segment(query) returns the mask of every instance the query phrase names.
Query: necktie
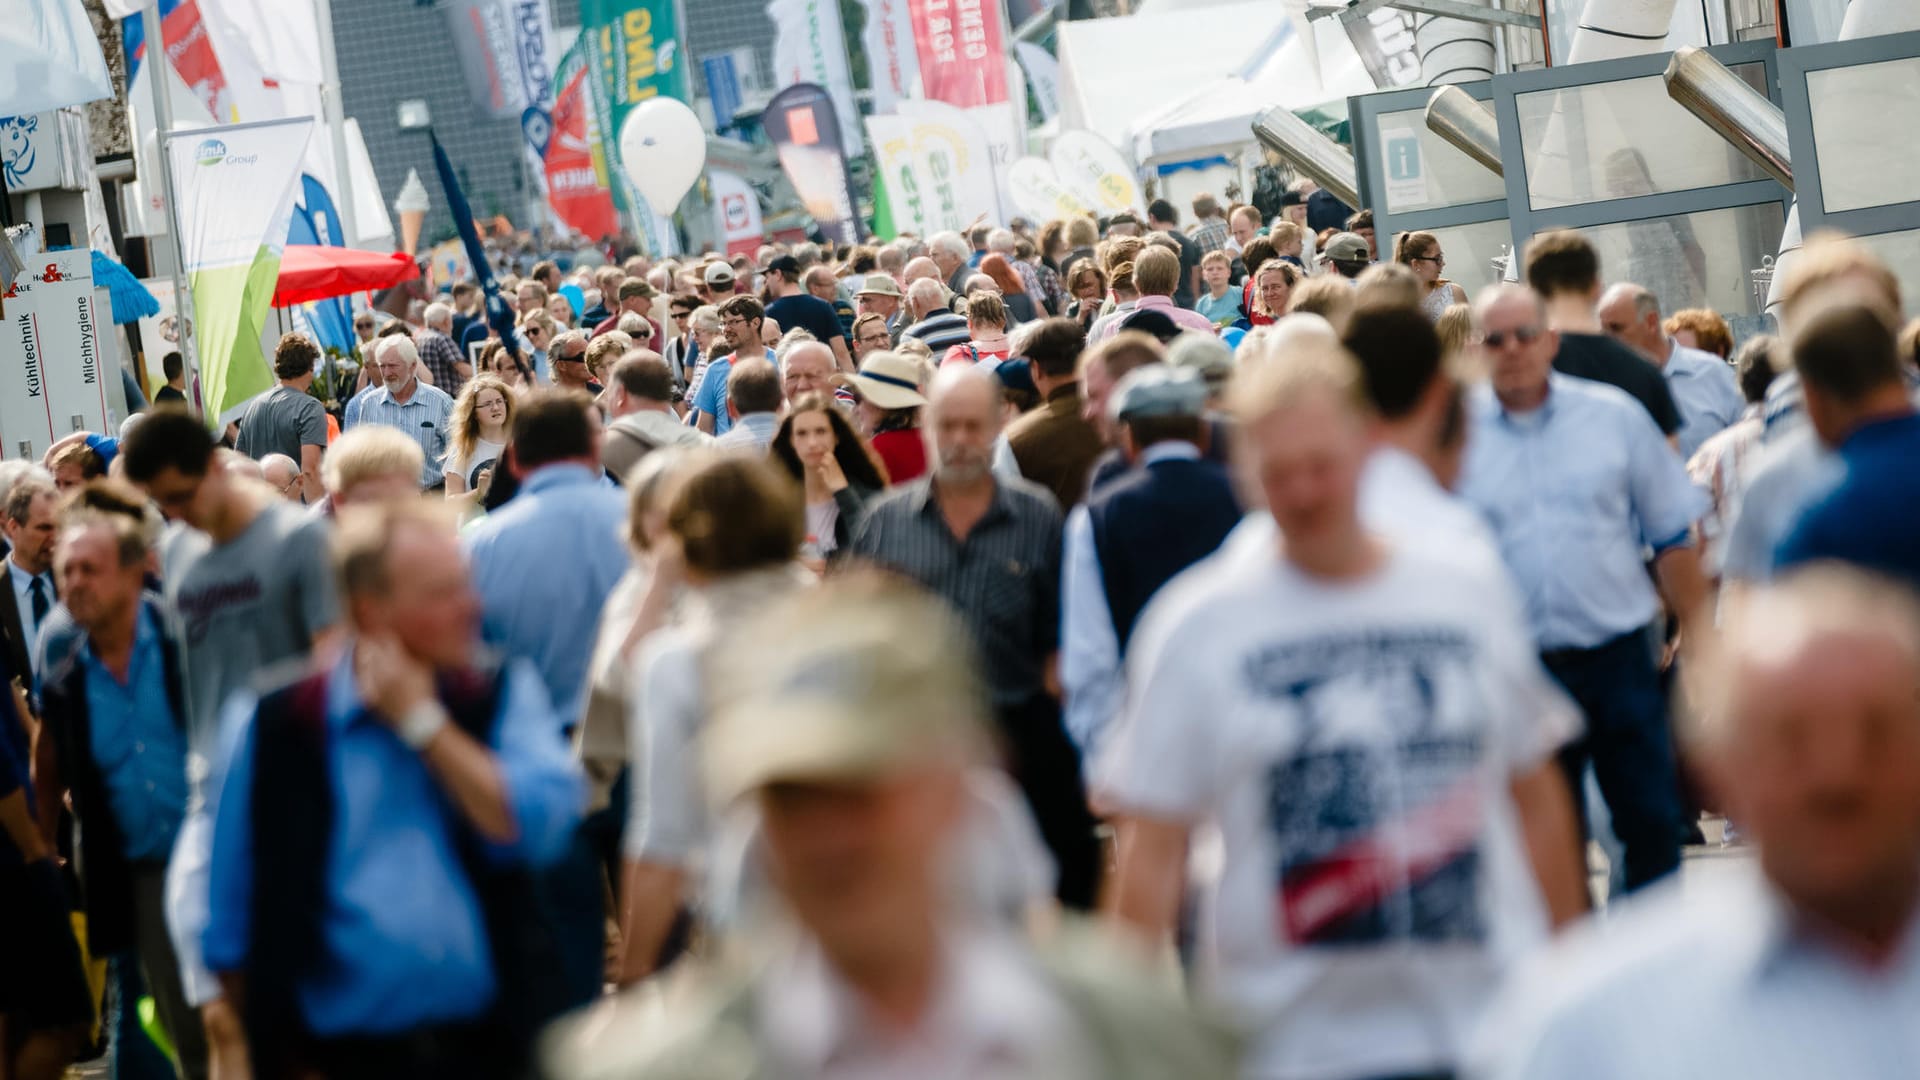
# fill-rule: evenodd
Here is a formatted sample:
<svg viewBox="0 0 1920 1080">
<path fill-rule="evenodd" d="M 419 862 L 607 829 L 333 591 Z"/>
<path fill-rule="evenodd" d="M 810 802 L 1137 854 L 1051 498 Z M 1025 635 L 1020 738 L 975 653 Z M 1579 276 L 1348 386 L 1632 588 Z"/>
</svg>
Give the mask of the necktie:
<svg viewBox="0 0 1920 1080">
<path fill-rule="evenodd" d="M 46 585 L 41 576 L 36 575 L 30 581 L 31 607 L 34 623 L 36 628 L 47 619 L 51 604 Z"/>
</svg>

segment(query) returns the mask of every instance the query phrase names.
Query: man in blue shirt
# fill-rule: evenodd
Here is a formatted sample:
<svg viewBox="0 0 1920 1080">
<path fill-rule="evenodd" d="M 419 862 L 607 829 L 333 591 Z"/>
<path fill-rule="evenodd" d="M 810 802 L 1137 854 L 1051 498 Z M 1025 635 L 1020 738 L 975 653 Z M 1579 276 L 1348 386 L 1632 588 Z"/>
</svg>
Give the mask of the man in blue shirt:
<svg viewBox="0 0 1920 1080">
<path fill-rule="evenodd" d="M 723 339 L 729 350 L 727 354 L 711 358 L 691 405 L 696 426 L 702 431 L 715 436 L 725 435 L 732 427 L 732 419 L 727 408 L 729 375 L 735 359 L 754 356 L 756 348 L 771 363 L 776 355 L 760 342 L 765 313 L 758 300 L 748 296 L 735 296 L 720 306 Z"/>
<path fill-rule="evenodd" d="M 1844 470 L 1835 486 L 1803 512 L 1775 553 L 1776 569 L 1818 560 L 1840 560 L 1900 578 L 1920 588 L 1920 458 L 1920 416 L 1916 414 L 1897 349 L 1893 313 L 1876 305 L 1850 301 L 1830 306 L 1807 318 L 1791 344 L 1795 366 L 1800 375 L 1808 419 L 1823 444 L 1836 450 Z"/>
<path fill-rule="evenodd" d="M 1665 703 L 1654 661 L 1651 627 L 1662 608 L 1641 553 L 1651 547 L 1659 586 L 1687 641 L 1697 640 L 1706 587 L 1690 532 L 1707 502 L 1645 411 L 1615 388 L 1559 374 L 1552 367 L 1560 336 L 1548 328 L 1546 308 L 1537 294 L 1522 286 L 1502 286 L 1483 294 L 1476 308 L 1476 332 L 1488 358 L 1491 378 L 1472 397 L 1472 434 L 1462 472 L 1461 493 L 1486 516 L 1522 595 L 1541 658 L 1586 714 L 1586 736 L 1561 756 L 1571 785 L 1579 791 L 1589 755 L 1625 851 L 1625 886 L 1636 889 L 1678 868 L 1683 813 Z"/>
<path fill-rule="evenodd" d="M 189 1004 L 167 927 L 164 901 L 167 863 L 186 813 L 188 794 L 186 712 L 178 644 L 167 631 L 168 619 L 157 598 L 142 597 L 152 538 L 140 510 L 145 501 L 138 492 L 113 481 L 93 481 L 129 512 L 106 512 L 83 501 L 66 512 L 55 559 L 66 607 L 79 631 L 49 655 L 41 681 L 45 733 L 36 748 L 38 815 L 43 831 L 56 829 L 64 796 L 71 798 L 83 906 L 90 952 L 113 961 L 116 995 L 108 1020 L 116 1076 L 169 1075 L 141 1030 L 133 1003 L 149 991 L 189 1078 L 208 1075 L 207 1047 L 200 1018 Z"/>
<path fill-rule="evenodd" d="M 425 459 L 420 480 L 423 491 L 444 487 L 443 465 L 448 445 L 453 399 L 443 390 L 418 380 L 415 369 L 419 354 L 411 341 L 403 336 L 396 335 L 381 339 L 376 346 L 376 366 L 381 385 L 369 387 L 354 399 L 344 426 L 348 429 L 362 423 L 386 425 L 401 430 L 420 445 Z"/>
<path fill-rule="evenodd" d="M 626 499 L 606 480 L 600 464 L 598 414 L 583 396 L 559 391 L 532 395 L 516 407 L 509 464 L 522 485 L 517 495 L 466 535 L 466 548 L 481 609 L 483 637 L 509 656 L 531 660 L 554 707 L 556 732 L 570 731 L 584 715 L 589 666 L 602 606 L 630 565 L 625 541 Z M 542 876 L 546 902 L 556 926 L 558 964 L 582 1005 L 598 991 L 603 970 L 602 874 L 609 860 L 617 867 L 620 821 L 618 814 L 597 815 L 571 844 L 564 860 Z"/>
<path fill-rule="evenodd" d="M 585 794 L 539 679 L 523 661 L 493 667 L 475 653 L 479 607 L 449 519 L 422 503 L 392 503 L 348 512 L 341 520 L 333 555 L 354 637 L 337 661 L 260 695 L 240 694 L 226 708 L 211 811 L 214 821 L 205 958 L 244 1013 L 255 1075 L 508 1077 L 529 1049 L 530 1027 L 558 1009 L 539 972 L 550 956 L 529 967 L 524 932 L 536 928 L 524 868 L 541 866 L 565 851 Z"/>
<path fill-rule="evenodd" d="M 770 262 L 765 273 L 768 295 L 772 298 L 765 308 L 765 317 L 774 320 L 783 334 L 797 327 L 806 329 L 818 340 L 833 348 L 837 370 L 852 372 L 854 367 L 833 305 L 807 292 L 802 283 L 802 268 L 792 255 L 781 255 Z"/>
<path fill-rule="evenodd" d="M 1731 365 L 1713 354 L 1681 345 L 1664 330 L 1659 298 L 1638 284 L 1624 283 L 1613 285 L 1602 297 L 1597 313 L 1607 334 L 1641 354 L 1660 369 L 1680 416 L 1682 426 L 1675 436 L 1682 459 L 1687 460 L 1709 438 L 1739 419 L 1746 406 Z"/>
</svg>

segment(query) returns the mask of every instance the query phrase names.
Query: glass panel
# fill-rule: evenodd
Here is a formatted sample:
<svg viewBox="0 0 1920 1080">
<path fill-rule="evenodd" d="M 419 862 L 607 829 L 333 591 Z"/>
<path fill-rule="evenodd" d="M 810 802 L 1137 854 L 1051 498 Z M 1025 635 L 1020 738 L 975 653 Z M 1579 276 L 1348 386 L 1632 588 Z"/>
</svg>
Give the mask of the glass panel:
<svg viewBox="0 0 1920 1080">
<path fill-rule="evenodd" d="M 1907 316 L 1920 316 L 1920 229 L 1859 237 L 1860 241 L 1868 247 L 1892 269 L 1899 282 Z"/>
<path fill-rule="evenodd" d="M 1692 307 L 1707 307 L 1726 315 L 1759 313 L 1750 275 L 1764 257 L 1776 255 L 1785 216 L 1781 203 L 1768 203 L 1596 226 L 1581 231 L 1597 248 L 1607 281 L 1630 281 L 1645 287 L 1660 299 L 1663 312 Z"/>
<path fill-rule="evenodd" d="M 1435 237 L 1446 260 L 1442 273 L 1444 278 L 1460 285 L 1471 299 L 1483 288 L 1500 280 L 1492 261 L 1506 254 L 1512 242 L 1511 225 L 1506 219 L 1426 230 Z"/>
<path fill-rule="evenodd" d="M 1920 150 L 1909 135 L 1920 125 L 1920 58 L 1906 58 L 1877 63 L 1812 71 L 1806 76 L 1824 209 L 1831 213 L 1920 200 Z"/>
<path fill-rule="evenodd" d="M 1659 75 L 1634 79 L 1521 94 L 1516 99 L 1530 204 L 1536 210 L 1766 179 L 1764 171 L 1670 98 Z M 1732 69 L 1757 90 L 1765 92 L 1765 65 L 1751 62 Z"/>
<path fill-rule="evenodd" d="M 1505 180 L 1451 145 L 1426 127 L 1423 108 L 1381 114 L 1377 121 L 1377 156 L 1384 176 L 1386 204 L 1391 214 L 1505 199 Z"/>
</svg>

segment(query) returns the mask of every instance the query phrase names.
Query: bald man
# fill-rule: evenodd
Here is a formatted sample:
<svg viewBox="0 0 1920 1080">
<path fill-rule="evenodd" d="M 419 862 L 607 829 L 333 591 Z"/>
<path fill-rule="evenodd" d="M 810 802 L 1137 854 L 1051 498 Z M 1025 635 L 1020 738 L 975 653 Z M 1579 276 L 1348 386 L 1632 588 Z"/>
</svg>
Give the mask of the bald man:
<svg viewBox="0 0 1920 1080">
<path fill-rule="evenodd" d="M 830 380 L 835 370 L 835 361 L 831 349 L 822 343 L 811 341 L 796 344 L 786 355 L 780 368 L 785 399 L 790 404 L 809 392 L 832 396 L 833 388 Z"/>
<path fill-rule="evenodd" d="M 1694 697 L 1701 723 L 1689 733 L 1711 786 L 1758 851 L 1757 865 L 1735 867 L 1645 901 L 1635 910 L 1574 936 L 1513 985 L 1489 1024 L 1485 1068 L 1472 1074 L 1494 1080 L 1580 1080 L 1609 1077 L 1661 1080 L 1820 1076 L 1893 1077 L 1914 1075 L 1918 1060 L 1912 1017 L 1920 1014 L 1920 680 L 1920 604 L 1894 583 L 1828 564 L 1757 589 L 1726 620 L 1723 640 Z"/>
<path fill-rule="evenodd" d="M 1097 888 L 1099 859 L 1081 780 L 1078 754 L 1064 732 L 1058 703 L 1048 688 L 1059 637 L 1059 594 L 1062 516 L 1050 491 L 1021 479 L 996 477 L 990 467 L 1002 419 L 1000 382 L 987 367 L 973 365 L 941 371 L 932 382 L 921 422 L 935 455 L 931 474 L 897 487 L 871 507 L 852 546 L 858 555 L 916 580 L 948 601 L 967 623 L 984 660 L 987 682 L 1010 754 L 1011 773 L 1022 788 L 1058 867 L 1057 896 L 1066 907 L 1090 908 Z"/>
<path fill-rule="evenodd" d="M 299 484 L 301 478 L 298 464 L 285 454 L 274 453 L 264 456 L 259 463 L 265 481 L 279 492 L 283 498 L 293 502 L 303 502 L 303 493 Z"/>
<path fill-rule="evenodd" d="M 1640 353 L 1661 371 L 1683 423 L 1675 438 L 1683 460 L 1690 457 L 1707 439 L 1738 420 L 1746 404 L 1731 366 L 1711 353 L 1681 345 L 1663 330 L 1660 298 L 1640 285 L 1622 282 L 1607 289 L 1597 309 L 1603 327 L 1610 336 Z"/>
</svg>

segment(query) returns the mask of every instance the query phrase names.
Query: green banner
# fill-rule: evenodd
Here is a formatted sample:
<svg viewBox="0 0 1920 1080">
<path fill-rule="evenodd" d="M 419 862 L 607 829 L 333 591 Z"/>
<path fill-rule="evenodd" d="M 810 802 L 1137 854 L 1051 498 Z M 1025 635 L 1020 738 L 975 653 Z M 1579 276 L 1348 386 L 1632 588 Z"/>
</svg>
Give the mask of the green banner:
<svg viewBox="0 0 1920 1080">
<path fill-rule="evenodd" d="M 653 253 L 662 250 L 655 229 L 653 211 L 631 184 L 621 164 L 619 144 L 621 126 L 634 106 L 661 95 L 692 103 L 691 86 L 684 69 L 675 0 L 582 0 L 579 45 L 591 73 L 594 107 L 617 205 L 635 220 Z"/>
<path fill-rule="evenodd" d="M 202 369 L 203 408 L 209 423 L 272 387 L 275 381 L 261 344 L 281 261 L 281 255 L 264 244 L 251 264 L 194 270 L 190 283 L 196 322 L 196 348 L 204 359 Z"/>
</svg>

